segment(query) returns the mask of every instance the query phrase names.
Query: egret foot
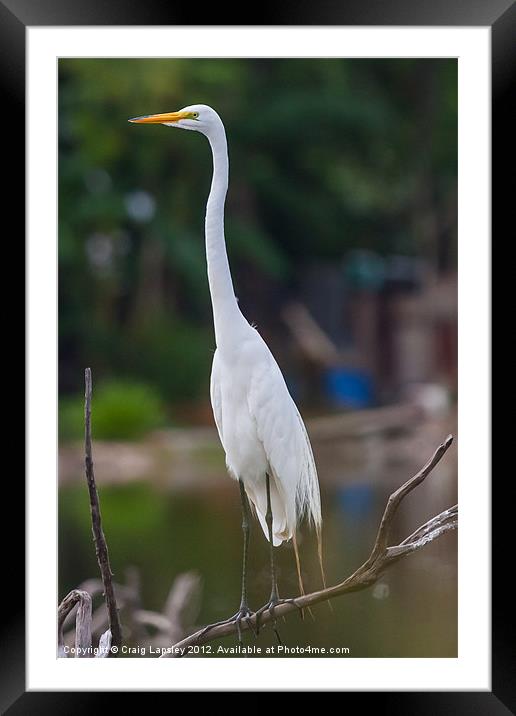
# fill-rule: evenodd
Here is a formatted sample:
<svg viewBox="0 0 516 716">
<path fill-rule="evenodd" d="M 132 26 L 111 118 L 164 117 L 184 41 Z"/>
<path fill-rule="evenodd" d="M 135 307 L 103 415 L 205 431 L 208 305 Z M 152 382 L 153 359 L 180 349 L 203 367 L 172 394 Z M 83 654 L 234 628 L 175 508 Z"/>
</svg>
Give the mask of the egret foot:
<svg viewBox="0 0 516 716">
<path fill-rule="evenodd" d="M 256 637 L 258 633 L 253 626 L 251 619 L 255 613 L 251 611 L 247 605 L 242 604 L 236 614 L 229 618 L 224 620 L 222 620 L 206 626 L 201 632 L 200 637 L 201 637 L 213 628 L 224 625 L 232 624 L 236 624 L 239 645 L 243 646 L 241 623 L 244 622 L 248 628 L 253 634 Z"/>
<path fill-rule="evenodd" d="M 277 621 L 275 615 L 275 608 L 283 604 L 292 604 L 298 609 L 302 618 L 304 618 L 303 608 L 299 606 L 294 598 L 287 598 L 283 599 L 278 597 L 272 596 L 268 602 L 258 610 L 255 615 L 256 633 L 258 636 L 260 629 L 260 617 L 267 611 L 269 611 L 271 615 L 271 625 L 279 644 L 282 645 L 282 641 L 277 628 Z"/>
</svg>

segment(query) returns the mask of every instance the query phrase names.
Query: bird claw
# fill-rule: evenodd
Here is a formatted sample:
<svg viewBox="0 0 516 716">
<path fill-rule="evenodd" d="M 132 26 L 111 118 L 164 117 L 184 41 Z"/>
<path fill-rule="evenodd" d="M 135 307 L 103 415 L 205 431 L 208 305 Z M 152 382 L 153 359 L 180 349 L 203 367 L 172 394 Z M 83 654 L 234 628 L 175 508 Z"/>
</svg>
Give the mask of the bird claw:
<svg viewBox="0 0 516 716">
<path fill-rule="evenodd" d="M 275 635 L 279 644 L 282 645 L 282 641 L 276 625 L 275 608 L 283 604 L 293 604 L 300 612 L 301 618 L 304 618 L 303 608 L 299 606 L 294 598 L 284 598 L 286 599 L 272 597 L 265 605 L 258 609 L 255 615 L 256 635 L 258 635 L 260 630 L 260 617 L 267 611 L 269 611 L 271 615 L 271 625 Z"/>
<path fill-rule="evenodd" d="M 241 605 L 236 614 L 227 619 L 216 622 L 205 627 L 199 636 L 201 637 L 213 628 L 224 625 L 231 624 L 235 624 L 237 629 L 238 639 L 239 645 L 242 646 L 243 644 L 241 625 L 243 621 L 247 627 L 253 634 L 256 639 L 258 632 L 254 627 L 251 620 L 254 614 L 246 605 Z"/>
</svg>

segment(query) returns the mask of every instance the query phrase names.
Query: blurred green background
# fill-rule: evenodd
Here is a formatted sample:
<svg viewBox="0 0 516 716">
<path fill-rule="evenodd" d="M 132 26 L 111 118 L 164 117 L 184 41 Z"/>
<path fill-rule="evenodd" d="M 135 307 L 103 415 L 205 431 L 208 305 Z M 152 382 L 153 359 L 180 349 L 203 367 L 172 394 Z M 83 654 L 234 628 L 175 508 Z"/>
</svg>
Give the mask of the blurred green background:
<svg viewBox="0 0 516 716">
<path fill-rule="evenodd" d="M 319 470 L 327 526 L 325 535 L 329 582 L 342 578 L 366 557 L 387 495 L 423 463 L 446 432 L 455 430 L 456 368 L 456 240 L 457 66 L 456 60 L 365 60 L 63 59 L 59 61 L 59 412 L 60 458 L 59 520 L 60 596 L 97 573 L 81 461 L 84 367 L 92 366 L 94 385 L 93 420 L 94 451 L 106 534 L 117 579 L 139 572 L 139 597 L 146 608 L 160 612 L 174 577 L 193 568 L 203 576 L 198 623 L 225 617 L 238 606 L 241 543 L 238 489 L 225 475 L 224 457 L 214 432 L 208 390 L 214 344 L 204 251 L 204 209 L 213 170 L 207 140 L 196 133 L 127 124 L 128 117 L 172 110 L 197 102 L 212 105 L 223 117 L 230 145 L 230 185 L 226 213 L 226 237 L 236 292 L 243 312 L 266 338 L 307 421 Z M 453 534 L 391 570 L 379 588 L 335 602 L 335 614 L 319 606 L 316 621 L 291 619 L 282 628 L 286 643 L 350 646 L 352 656 L 454 656 L 456 652 L 456 544 Z M 431 484 L 413 496 L 400 525 L 400 537 L 456 498 L 456 457 L 453 449 Z M 251 557 L 253 607 L 263 603 L 268 593 L 267 544 L 256 524 Z M 290 546 L 278 550 L 283 594 L 295 593 L 297 580 Z M 307 586 L 318 587 L 314 547 L 307 533 L 303 543 Z M 158 638 L 152 629 L 138 638 Z"/>
</svg>

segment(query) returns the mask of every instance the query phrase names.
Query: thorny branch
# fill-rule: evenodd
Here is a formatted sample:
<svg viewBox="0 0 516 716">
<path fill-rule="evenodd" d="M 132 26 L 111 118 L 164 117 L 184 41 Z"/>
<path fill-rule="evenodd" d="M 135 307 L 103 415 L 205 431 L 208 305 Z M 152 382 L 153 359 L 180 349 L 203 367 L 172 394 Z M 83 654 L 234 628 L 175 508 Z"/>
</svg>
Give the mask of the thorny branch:
<svg viewBox="0 0 516 716">
<path fill-rule="evenodd" d="M 374 545 L 369 557 L 355 572 L 337 585 L 298 597 L 291 603 L 284 603 L 274 608 L 276 617 L 285 616 L 290 613 L 351 592 L 363 590 L 374 584 L 385 569 L 402 558 L 420 549 L 450 530 L 456 529 L 458 524 L 458 505 L 453 506 L 430 519 L 397 545 L 388 546 L 391 526 L 399 505 L 408 494 L 422 483 L 442 458 L 453 442 L 453 438 L 450 434 L 437 449 L 424 467 L 390 496 L 381 520 Z M 178 658 L 183 656 L 189 647 L 195 646 L 237 633 L 237 626 L 233 622 L 215 627 L 206 632 L 203 628 L 170 647 L 160 658 Z M 256 629 L 256 617 L 249 619 L 249 626 L 244 622 L 240 624 L 242 631 L 249 628 Z M 260 616 L 260 627 L 271 621 L 271 613 L 267 611 Z"/>
<path fill-rule="evenodd" d="M 97 558 L 104 588 L 104 593 L 109 619 L 109 626 L 111 633 L 111 645 L 120 648 L 122 641 L 122 633 L 112 579 L 113 575 L 111 571 L 107 543 L 103 532 L 98 494 L 95 481 L 92 456 L 91 433 L 91 408 L 92 384 L 91 369 L 86 367 L 85 372 L 85 468 L 89 494 L 92 526 Z"/>
</svg>

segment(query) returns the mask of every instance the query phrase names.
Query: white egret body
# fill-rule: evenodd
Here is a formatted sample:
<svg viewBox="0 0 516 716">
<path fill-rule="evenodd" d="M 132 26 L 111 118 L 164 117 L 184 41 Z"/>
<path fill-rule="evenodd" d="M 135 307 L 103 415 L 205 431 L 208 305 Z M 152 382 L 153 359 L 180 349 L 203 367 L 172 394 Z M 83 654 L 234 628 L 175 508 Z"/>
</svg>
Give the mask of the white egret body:
<svg viewBox="0 0 516 716">
<path fill-rule="evenodd" d="M 267 345 L 255 328 L 250 325 L 240 311 L 234 292 L 224 238 L 224 207 L 228 184 L 229 164 L 225 130 L 219 115 L 207 105 L 192 105 L 178 112 L 135 118 L 136 123 L 157 123 L 200 132 L 208 138 L 213 153 L 213 176 L 206 211 L 205 232 L 208 279 L 212 303 L 216 344 L 211 377 L 211 400 L 214 416 L 230 475 L 241 482 L 250 501 L 254 507 L 265 536 L 276 545 L 295 537 L 296 527 L 304 515 L 315 525 L 319 540 L 321 527 L 321 511 L 318 479 L 310 442 L 303 421 L 286 385 L 280 369 Z M 267 489 L 269 485 L 272 513 L 272 530 L 267 523 Z"/>
</svg>

